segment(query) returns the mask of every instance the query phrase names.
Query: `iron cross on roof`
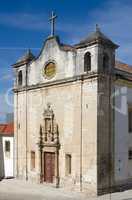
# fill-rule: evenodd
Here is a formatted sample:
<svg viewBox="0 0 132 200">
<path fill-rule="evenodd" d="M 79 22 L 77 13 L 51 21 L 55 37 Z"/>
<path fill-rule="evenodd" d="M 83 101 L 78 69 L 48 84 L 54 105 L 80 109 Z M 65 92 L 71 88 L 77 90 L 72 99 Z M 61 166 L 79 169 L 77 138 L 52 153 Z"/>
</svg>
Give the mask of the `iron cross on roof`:
<svg viewBox="0 0 132 200">
<path fill-rule="evenodd" d="M 51 37 L 53 37 L 55 33 L 55 19 L 57 18 L 57 14 L 56 16 L 55 14 L 52 10 L 51 18 L 50 16 L 51 28 Z"/>
</svg>

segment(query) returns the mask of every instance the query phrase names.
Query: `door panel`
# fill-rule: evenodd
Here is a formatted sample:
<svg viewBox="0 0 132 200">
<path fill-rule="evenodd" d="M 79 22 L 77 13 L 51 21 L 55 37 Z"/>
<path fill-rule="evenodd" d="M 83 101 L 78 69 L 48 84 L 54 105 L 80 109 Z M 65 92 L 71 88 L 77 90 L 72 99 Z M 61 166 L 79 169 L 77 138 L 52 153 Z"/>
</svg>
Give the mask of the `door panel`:
<svg viewBox="0 0 132 200">
<path fill-rule="evenodd" d="M 48 183 L 53 183 L 53 178 L 55 174 L 55 153 L 45 152 L 44 155 L 44 181 Z"/>
</svg>

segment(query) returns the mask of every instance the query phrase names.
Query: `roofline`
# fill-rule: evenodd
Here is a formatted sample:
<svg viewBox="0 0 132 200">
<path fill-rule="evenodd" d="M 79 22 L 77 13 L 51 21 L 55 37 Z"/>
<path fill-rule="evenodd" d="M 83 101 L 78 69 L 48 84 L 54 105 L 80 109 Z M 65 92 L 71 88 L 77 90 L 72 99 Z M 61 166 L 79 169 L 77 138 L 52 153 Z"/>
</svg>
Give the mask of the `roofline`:
<svg viewBox="0 0 132 200">
<path fill-rule="evenodd" d="M 111 47 L 112 48 L 116 49 L 120 47 L 120 46 L 112 42 L 105 41 L 101 39 L 97 39 L 95 40 L 94 40 L 90 42 L 86 43 L 82 43 L 74 45 L 76 49 L 84 48 L 90 46 L 95 45 L 93 44 L 98 44 L 107 45 Z"/>
<path fill-rule="evenodd" d="M 52 39 L 56 39 L 56 43 L 57 42 L 60 49 L 61 50 L 67 52 L 67 51 L 76 52 L 76 48 L 74 46 L 70 45 L 69 46 L 73 47 L 74 50 L 65 50 L 63 49 L 63 45 L 64 45 L 66 44 L 62 44 L 60 41 L 59 36 L 55 35 L 56 36 L 50 36 L 44 40 L 43 44 L 39 53 L 34 59 L 29 62 L 30 63 L 31 63 L 37 60 L 40 56 L 44 48 L 47 41 Z M 27 62 L 26 64 L 28 64 Z"/>
<path fill-rule="evenodd" d="M 15 68 L 19 67 L 28 63 L 27 61 L 21 61 L 17 63 L 10 65 L 13 66 Z"/>
<path fill-rule="evenodd" d="M 14 137 L 14 133 L 0 133 L 0 136 L 4 137 L 2 136 L 7 137 Z"/>
<path fill-rule="evenodd" d="M 34 58 L 35 59 L 30 59 L 23 61 L 21 61 L 11 65 L 12 67 L 16 68 L 22 66 L 26 64 L 28 64 L 36 59 Z"/>
</svg>

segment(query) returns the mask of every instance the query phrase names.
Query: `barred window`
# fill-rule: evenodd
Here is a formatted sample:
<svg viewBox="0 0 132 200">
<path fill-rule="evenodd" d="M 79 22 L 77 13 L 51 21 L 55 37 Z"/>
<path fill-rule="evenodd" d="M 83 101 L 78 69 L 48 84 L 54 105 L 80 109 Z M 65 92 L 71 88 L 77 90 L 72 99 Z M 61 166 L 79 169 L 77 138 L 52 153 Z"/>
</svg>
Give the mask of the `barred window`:
<svg viewBox="0 0 132 200">
<path fill-rule="evenodd" d="M 5 141 L 5 152 L 10 152 L 10 141 Z"/>
<path fill-rule="evenodd" d="M 128 129 L 129 133 L 132 133 L 132 107 L 130 108 L 129 106 L 128 111 Z"/>
</svg>

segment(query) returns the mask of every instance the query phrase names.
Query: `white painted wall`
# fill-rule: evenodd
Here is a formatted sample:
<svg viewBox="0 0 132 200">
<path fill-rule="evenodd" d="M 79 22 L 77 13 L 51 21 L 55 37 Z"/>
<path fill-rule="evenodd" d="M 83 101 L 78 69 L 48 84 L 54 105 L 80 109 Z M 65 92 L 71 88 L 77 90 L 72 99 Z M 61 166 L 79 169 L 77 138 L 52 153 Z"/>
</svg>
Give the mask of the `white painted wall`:
<svg viewBox="0 0 132 200">
<path fill-rule="evenodd" d="M 132 133 L 129 133 L 128 130 L 128 104 L 132 104 L 132 88 L 128 88 L 127 86 L 116 85 L 115 88 L 116 95 L 115 102 L 115 180 L 118 181 L 123 181 L 127 179 L 132 178 L 132 160 L 129 160 L 128 157 L 128 151 L 131 146 L 132 148 Z"/>
<path fill-rule="evenodd" d="M 46 41 L 44 46 L 40 55 L 36 60 L 31 63 L 28 69 L 28 85 L 33 85 L 41 83 L 49 82 L 66 78 L 71 77 L 73 77 L 75 74 L 75 52 L 69 51 L 65 51 L 61 49 L 56 39 L 54 38 Z M 43 75 L 43 69 L 46 63 L 50 61 L 55 61 L 56 67 L 56 75 L 51 79 L 46 79 Z"/>
<path fill-rule="evenodd" d="M 13 153 L 14 149 L 13 148 L 14 138 L 12 137 L 3 137 L 2 140 L 3 146 L 4 160 L 4 166 L 5 174 L 5 178 L 9 177 L 13 177 L 14 175 L 13 170 L 14 172 L 13 168 L 14 170 L 13 161 L 14 163 Z M 5 150 L 5 143 L 6 141 L 10 141 L 10 153 L 6 153 Z"/>
<path fill-rule="evenodd" d="M 4 161 L 3 152 L 2 141 L 2 137 L 0 134 L 0 178 L 1 180 L 4 176 Z"/>
</svg>

